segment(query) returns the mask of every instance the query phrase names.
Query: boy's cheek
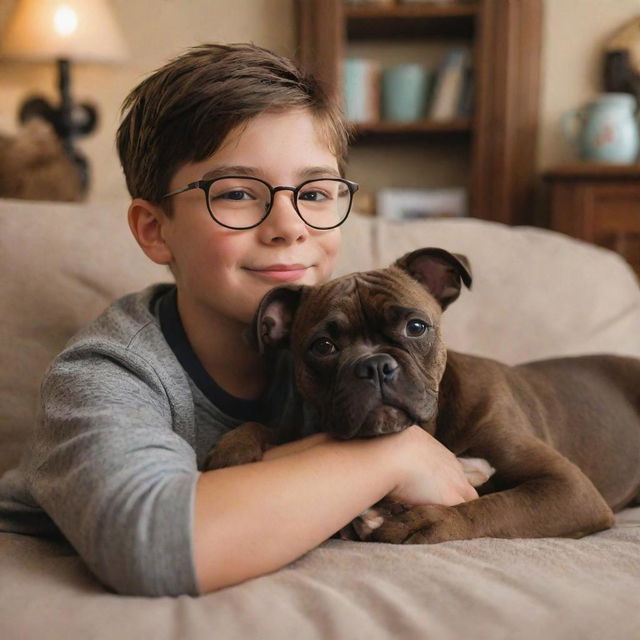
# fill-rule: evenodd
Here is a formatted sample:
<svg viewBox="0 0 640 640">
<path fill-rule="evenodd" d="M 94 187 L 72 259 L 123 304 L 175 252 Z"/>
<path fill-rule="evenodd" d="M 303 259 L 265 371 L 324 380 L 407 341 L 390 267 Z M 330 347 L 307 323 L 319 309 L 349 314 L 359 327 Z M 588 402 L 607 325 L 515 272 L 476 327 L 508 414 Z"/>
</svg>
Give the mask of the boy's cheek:
<svg viewBox="0 0 640 640">
<path fill-rule="evenodd" d="M 318 284 L 328 281 L 332 276 L 338 257 L 341 246 L 341 230 L 338 228 L 329 232 L 331 234 L 328 238 L 324 238 L 325 242 L 323 247 L 325 256 L 318 274 Z"/>
</svg>

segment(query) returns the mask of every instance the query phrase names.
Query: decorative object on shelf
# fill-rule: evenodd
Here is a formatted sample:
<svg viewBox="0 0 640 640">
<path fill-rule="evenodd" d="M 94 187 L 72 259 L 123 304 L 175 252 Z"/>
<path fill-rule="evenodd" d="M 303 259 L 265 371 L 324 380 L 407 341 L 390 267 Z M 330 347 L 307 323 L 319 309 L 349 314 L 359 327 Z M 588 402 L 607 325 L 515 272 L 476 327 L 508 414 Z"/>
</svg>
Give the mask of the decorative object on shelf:
<svg viewBox="0 0 640 640">
<path fill-rule="evenodd" d="M 633 94 L 640 102 L 640 17 L 635 17 L 618 30 L 605 46 L 604 53 L 604 87 L 607 92 L 621 92 Z"/>
<path fill-rule="evenodd" d="M 457 217 L 467 215 L 467 191 L 463 188 L 450 188 L 434 189 L 386 188 L 378 191 L 376 199 L 376 207 L 377 215 L 387 220 L 404 221 L 435 217 Z"/>
<path fill-rule="evenodd" d="M 97 111 L 92 105 L 85 103 L 78 104 L 73 101 L 70 90 L 70 62 L 120 62 L 126 58 L 126 46 L 106 0 L 19 0 L 9 21 L 0 51 L 3 57 L 23 61 L 57 61 L 60 98 L 59 104 L 53 105 L 40 96 L 30 98 L 20 107 L 19 119 L 22 124 L 34 118 L 40 118 L 50 123 L 62 142 L 63 148 L 75 164 L 80 175 L 83 191 L 88 187 L 88 161 L 74 146 L 74 139 L 94 131 L 97 120 Z"/>
<path fill-rule="evenodd" d="M 566 138 L 576 149 L 579 156 L 582 160 L 623 164 L 636 162 L 640 143 L 636 113 L 637 103 L 634 97 L 625 93 L 603 93 L 594 100 L 583 106 L 564 113 L 561 119 L 561 127 Z"/>
<path fill-rule="evenodd" d="M 380 64 L 374 60 L 359 58 L 349 58 L 344 61 L 343 72 L 344 84 L 343 88 L 344 104 L 344 111 L 346 119 L 351 122 L 376 122 L 380 120 Z"/>
<path fill-rule="evenodd" d="M 7 135 L 0 133 L 0 197 L 33 200 L 68 201 L 78 201 L 82 199 L 83 193 L 80 176 L 73 161 L 65 150 L 60 139 L 56 134 L 50 124 L 39 118 L 33 118 L 24 124 L 16 135 Z"/>
<path fill-rule="evenodd" d="M 384 70 L 382 76 L 382 120 L 397 122 L 410 122 L 422 119 L 425 114 L 428 93 L 429 71 L 423 64 L 404 64 L 391 67 Z"/>
</svg>

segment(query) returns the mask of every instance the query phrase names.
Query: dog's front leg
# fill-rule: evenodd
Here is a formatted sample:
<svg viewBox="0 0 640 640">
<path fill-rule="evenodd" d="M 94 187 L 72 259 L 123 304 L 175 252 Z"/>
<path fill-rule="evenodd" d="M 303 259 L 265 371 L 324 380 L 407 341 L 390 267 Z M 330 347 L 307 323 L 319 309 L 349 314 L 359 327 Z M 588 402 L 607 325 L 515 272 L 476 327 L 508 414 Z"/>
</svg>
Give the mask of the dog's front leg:
<svg viewBox="0 0 640 640">
<path fill-rule="evenodd" d="M 203 466 L 203 470 L 210 470 L 239 465 L 262 460 L 263 455 L 269 443 L 271 432 L 265 425 L 255 422 L 245 422 L 221 437 L 207 454 Z"/>
<path fill-rule="evenodd" d="M 610 527 L 613 523 L 613 513 L 593 484 L 573 463 L 539 440 L 523 436 L 520 441 L 505 447 L 496 442 L 494 452 L 491 446 L 476 450 L 472 454 L 484 457 L 497 469 L 495 479 L 504 490 L 482 496 L 478 499 L 450 507 L 435 505 L 418 506 L 385 520 L 380 527 L 372 531 L 369 540 L 399 543 L 435 543 L 444 541 L 482 537 L 499 537 L 503 538 L 571 536 L 577 537 Z"/>
</svg>

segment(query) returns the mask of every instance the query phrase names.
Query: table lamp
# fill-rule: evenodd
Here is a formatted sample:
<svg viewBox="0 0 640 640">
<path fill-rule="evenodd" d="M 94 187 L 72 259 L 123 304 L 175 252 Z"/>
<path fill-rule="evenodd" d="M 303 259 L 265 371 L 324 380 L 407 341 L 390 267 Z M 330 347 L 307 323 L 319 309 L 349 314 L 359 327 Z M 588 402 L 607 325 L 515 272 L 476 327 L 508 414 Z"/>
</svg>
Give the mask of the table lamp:
<svg viewBox="0 0 640 640">
<path fill-rule="evenodd" d="M 99 63 L 122 62 L 127 56 L 126 45 L 108 4 L 108 0 L 18 0 L 8 23 L 0 48 L 0 54 L 5 58 L 22 61 L 39 62 L 53 60 L 57 61 L 60 100 L 58 105 L 53 105 L 41 96 L 28 98 L 19 109 L 19 118 L 22 123 L 34 117 L 42 118 L 50 123 L 61 140 L 65 150 L 74 161 L 80 173 L 84 190 L 88 185 L 88 162 L 75 148 L 73 142 L 76 137 L 87 134 L 94 130 L 97 120 L 97 111 L 91 104 L 73 102 L 70 91 L 70 61 Z"/>
</svg>

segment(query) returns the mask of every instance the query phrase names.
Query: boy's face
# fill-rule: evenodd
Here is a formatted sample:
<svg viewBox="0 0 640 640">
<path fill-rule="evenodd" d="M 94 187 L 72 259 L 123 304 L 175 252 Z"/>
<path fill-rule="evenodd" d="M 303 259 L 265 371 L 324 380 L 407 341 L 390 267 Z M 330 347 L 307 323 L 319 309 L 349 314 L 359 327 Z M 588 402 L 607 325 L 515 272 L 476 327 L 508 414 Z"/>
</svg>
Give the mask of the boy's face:
<svg viewBox="0 0 640 640">
<path fill-rule="evenodd" d="M 273 287 L 284 283 L 313 285 L 329 280 L 340 244 L 340 229 L 322 231 L 307 227 L 293 208 L 291 191 L 276 192 L 270 214 L 258 227 L 246 230 L 230 230 L 216 223 L 209 215 L 203 190 L 194 189 L 172 197 L 173 218 L 163 218 L 162 229 L 163 237 L 171 255 L 170 263 L 177 281 L 182 310 L 205 314 L 214 320 L 249 322 L 264 294 Z M 322 138 L 317 121 L 307 111 L 291 111 L 278 114 L 262 114 L 229 135 L 219 150 L 205 161 L 185 165 L 176 172 L 169 186 L 170 191 L 201 179 L 210 171 L 223 169 L 225 175 L 246 175 L 260 178 L 274 186 L 296 186 L 308 178 L 339 177 L 337 161 Z"/>
</svg>

